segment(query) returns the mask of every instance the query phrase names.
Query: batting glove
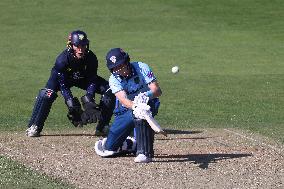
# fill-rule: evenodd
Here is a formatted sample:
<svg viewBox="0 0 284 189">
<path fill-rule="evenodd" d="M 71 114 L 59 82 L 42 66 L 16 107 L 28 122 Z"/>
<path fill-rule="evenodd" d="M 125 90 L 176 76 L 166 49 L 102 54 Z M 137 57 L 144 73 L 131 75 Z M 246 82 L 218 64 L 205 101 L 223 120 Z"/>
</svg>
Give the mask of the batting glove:
<svg viewBox="0 0 284 189">
<path fill-rule="evenodd" d="M 136 104 L 143 103 L 147 104 L 149 100 L 149 98 L 146 94 L 146 92 L 142 93 L 139 93 L 136 97 L 135 95 L 134 102 Z"/>
<path fill-rule="evenodd" d="M 147 112 L 148 114 L 150 113 L 151 115 L 150 106 L 145 103 L 137 103 L 139 104 L 134 104 L 132 108 L 133 110 L 133 116 L 134 114 L 135 118 L 140 119 L 146 119 Z"/>
</svg>

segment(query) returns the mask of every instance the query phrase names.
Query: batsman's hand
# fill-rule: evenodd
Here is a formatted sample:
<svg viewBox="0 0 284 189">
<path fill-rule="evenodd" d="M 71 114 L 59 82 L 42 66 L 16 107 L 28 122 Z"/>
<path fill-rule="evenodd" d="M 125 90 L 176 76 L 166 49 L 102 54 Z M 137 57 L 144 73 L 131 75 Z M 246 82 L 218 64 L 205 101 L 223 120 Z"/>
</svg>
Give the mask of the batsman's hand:
<svg viewBox="0 0 284 189">
<path fill-rule="evenodd" d="M 146 119 L 146 115 L 149 114 L 151 114 L 150 107 L 150 106 L 145 103 L 141 103 L 135 104 L 135 102 L 132 108 L 133 110 L 133 116 L 134 114 L 135 118 L 140 119 Z"/>
<path fill-rule="evenodd" d="M 82 127 L 83 125 L 81 118 L 81 113 L 82 115 L 83 111 L 81 108 L 81 105 L 78 99 L 79 98 L 73 97 L 75 98 L 70 99 L 65 102 L 68 108 L 68 112 L 67 116 L 71 123 L 76 127 Z"/>
<path fill-rule="evenodd" d="M 85 95 L 81 99 L 83 105 L 84 111 L 81 116 L 81 117 L 83 124 L 91 123 L 95 123 L 102 118 L 101 112 L 99 106 L 95 103 L 94 99 Z"/>
<path fill-rule="evenodd" d="M 134 101 L 134 104 L 144 103 L 147 104 L 149 100 L 149 98 L 146 94 L 146 92 L 142 93 L 140 93 L 136 96 L 135 97 L 133 103 Z"/>
</svg>

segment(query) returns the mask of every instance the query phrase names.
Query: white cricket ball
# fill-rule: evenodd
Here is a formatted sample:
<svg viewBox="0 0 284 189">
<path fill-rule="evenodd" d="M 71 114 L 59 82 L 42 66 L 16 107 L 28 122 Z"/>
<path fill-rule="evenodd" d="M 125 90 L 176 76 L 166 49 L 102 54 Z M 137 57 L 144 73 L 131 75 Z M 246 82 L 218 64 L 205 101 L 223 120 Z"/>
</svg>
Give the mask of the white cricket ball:
<svg viewBox="0 0 284 189">
<path fill-rule="evenodd" d="M 173 68 L 172 66 L 172 73 L 176 74 L 177 73 L 179 72 L 179 67 L 178 66 L 174 66 Z"/>
</svg>

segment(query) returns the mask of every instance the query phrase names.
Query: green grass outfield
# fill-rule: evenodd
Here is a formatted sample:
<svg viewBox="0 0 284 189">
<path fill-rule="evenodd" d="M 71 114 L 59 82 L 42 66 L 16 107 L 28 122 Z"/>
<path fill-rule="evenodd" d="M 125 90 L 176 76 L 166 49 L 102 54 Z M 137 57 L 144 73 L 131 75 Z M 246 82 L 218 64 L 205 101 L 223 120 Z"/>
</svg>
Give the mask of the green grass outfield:
<svg viewBox="0 0 284 189">
<path fill-rule="evenodd" d="M 68 189 L 75 188 L 58 180 L 52 179 L 47 176 L 46 175 L 37 173 L 13 161 L 12 160 L 2 156 L 0 156 L 0 188 L 15 189 L 21 188 L 22 189 L 29 189 L 34 188 L 34 189 L 38 188 L 43 189 L 55 188 Z"/>
<path fill-rule="evenodd" d="M 104 58 L 107 51 L 114 47 L 123 47 L 130 55 L 133 61 L 138 60 L 149 64 L 158 78 L 163 92 L 161 108 L 157 119 L 163 127 L 181 129 L 208 127 L 224 128 L 229 127 L 239 128 L 259 133 L 284 143 L 284 20 L 284 0 L 167 0 L 108 0 L 85 1 L 63 0 L 59 1 L 53 0 L 0 0 L 0 31 L 1 35 L 0 52 L 0 64 L 1 68 L 0 81 L 1 91 L 0 130 L 6 130 L 17 131 L 24 130 L 28 121 L 38 90 L 44 86 L 48 78 L 56 57 L 65 47 L 67 34 L 74 29 L 81 29 L 86 31 L 91 42 L 90 48 L 95 51 L 100 61 L 99 74 L 105 78 L 109 78 L 109 73 L 106 68 Z M 61 95 L 55 102 L 44 129 L 63 129 L 71 127 L 66 117 L 66 108 Z M 170 73 L 173 65 L 179 65 L 180 73 L 175 75 Z M 84 95 L 81 91 L 75 90 L 75 94 Z"/>
</svg>

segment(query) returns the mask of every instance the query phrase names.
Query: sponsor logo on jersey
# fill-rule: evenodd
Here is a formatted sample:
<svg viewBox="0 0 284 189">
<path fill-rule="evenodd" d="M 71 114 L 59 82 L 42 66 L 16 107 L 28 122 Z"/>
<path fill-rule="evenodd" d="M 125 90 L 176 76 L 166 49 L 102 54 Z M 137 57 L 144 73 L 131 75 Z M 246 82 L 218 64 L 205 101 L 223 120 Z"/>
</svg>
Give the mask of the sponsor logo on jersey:
<svg viewBox="0 0 284 189">
<path fill-rule="evenodd" d="M 73 75 L 73 79 L 78 80 L 78 79 L 82 79 L 85 77 L 81 76 L 81 73 L 79 72 L 74 72 Z"/>
<path fill-rule="evenodd" d="M 140 72 L 141 72 L 143 76 L 147 76 L 149 78 L 153 78 L 154 76 L 153 72 L 150 70 L 152 69 L 140 68 Z"/>
<path fill-rule="evenodd" d="M 152 78 L 154 74 L 153 73 L 152 71 L 148 71 L 147 76 L 147 77 Z"/>
</svg>

